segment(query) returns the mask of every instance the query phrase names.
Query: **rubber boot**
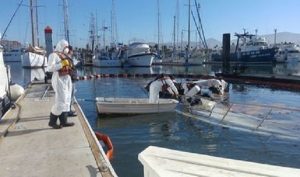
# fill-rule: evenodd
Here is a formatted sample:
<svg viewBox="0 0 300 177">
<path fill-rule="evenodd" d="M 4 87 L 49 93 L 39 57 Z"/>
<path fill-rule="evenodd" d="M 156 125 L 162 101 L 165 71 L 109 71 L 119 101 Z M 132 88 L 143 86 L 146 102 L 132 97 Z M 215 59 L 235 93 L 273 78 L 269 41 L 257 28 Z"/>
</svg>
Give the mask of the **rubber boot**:
<svg viewBox="0 0 300 177">
<path fill-rule="evenodd" d="M 76 124 L 72 122 L 69 122 L 71 123 L 67 122 L 67 118 L 68 112 L 64 112 L 59 116 L 60 124 L 63 128 L 64 127 L 74 126 Z"/>
<path fill-rule="evenodd" d="M 51 113 L 50 114 L 50 120 L 48 124 L 49 126 L 55 129 L 60 129 L 61 127 L 61 126 L 56 124 L 58 118 L 59 117 Z"/>
</svg>

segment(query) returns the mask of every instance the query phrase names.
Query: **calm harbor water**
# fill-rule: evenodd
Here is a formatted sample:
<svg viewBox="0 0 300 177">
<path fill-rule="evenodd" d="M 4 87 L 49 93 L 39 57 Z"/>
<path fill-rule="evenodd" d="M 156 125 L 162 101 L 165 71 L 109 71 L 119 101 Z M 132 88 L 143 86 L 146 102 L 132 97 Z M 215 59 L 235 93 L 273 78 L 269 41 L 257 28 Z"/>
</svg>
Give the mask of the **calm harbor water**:
<svg viewBox="0 0 300 177">
<path fill-rule="evenodd" d="M 247 132 L 243 132 L 218 126 L 214 126 L 195 119 L 185 117 L 176 113 L 170 113 L 143 115 L 128 116 L 124 117 L 99 117 L 97 113 L 95 103 L 90 101 L 81 101 L 79 102 L 91 125 L 95 131 L 99 131 L 109 135 L 114 145 L 115 151 L 113 160 L 111 162 L 117 173 L 121 177 L 139 177 L 143 176 L 143 168 L 138 159 L 138 154 L 150 145 L 215 156 L 270 164 L 300 168 L 300 141 L 277 138 L 273 136 L 265 136 Z M 77 92 L 76 93 L 77 98 L 89 99 L 93 99 L 98 96 L 113 97 L 147 97 L 147 93 L 141 88 L 151 79 L 111 78 L 101 78 L 103 79 L 78 81 L 76 85 Z M 231 102 L 277 105 L 289 107 L 300 107 L 300 92 L 294 92 L 282 90 L 277 90 L 249 85 L 237 84 L 230 84 L 229 98 Z M 209 74 L 220 71 L 220 67 L 208 65 L 187 68 L 183 67 L 166 67 L 156 66 L 149 68 L 127 68 L 123 69 L 113 68 L 93 68 L 89 67 L 79 70 L 79 74 L 102 73 L 180 73 Z M 250 73 L 271 74 L 296 74 L 300 72 L 299 66 L 278 65 L 274 66 L 249 67 L 245 70 Z M 43 70 L 34 70 L 22 69 L 19 63 L 15 63 L 11 65 L 13 81 L 24 85 L 35 77 L 42 77 Z M 300 113 L 281 114 L 281 119 L 288 119 L 291 114 L 297 114 L 291 121 L 300 124 Z"/>
</svg>

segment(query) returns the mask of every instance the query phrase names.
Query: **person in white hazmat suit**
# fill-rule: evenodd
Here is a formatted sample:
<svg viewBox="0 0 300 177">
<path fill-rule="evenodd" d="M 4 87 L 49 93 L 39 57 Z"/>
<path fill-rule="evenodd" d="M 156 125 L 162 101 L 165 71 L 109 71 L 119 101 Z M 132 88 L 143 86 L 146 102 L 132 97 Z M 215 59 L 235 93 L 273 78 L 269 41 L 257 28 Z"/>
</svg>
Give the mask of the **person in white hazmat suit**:
<svg viewBox="0 0 300 177">
<path fill-rule="evenodd" d="M 65 40 L 60 40 L 57 44 L 54 52 L 49 55 L 48 67 L 47 68 L 49 72 L 53 72 L 52 79 L 52 86 L 55 93 L 55 100 L 54 104 L 51 109 L 49 125 L 55 129 L 59 129 L 60 128 L 74 125 L 74 123 L 67 123 L 67 114 L 70 110 L 71 97 L 72 89 L 72 83 L 71 78 L 69 74 L 69 71 L 71 67 L 71 62 L 67 59 L 67 55 L 69 51 L 69 43 Z M 58 117 L 60 121 L 60 125 L 56 124 Z"/>
<path fill-rule="evenodd" d="M 194 81 L 191 83 L 197 84 L 201 89 L 201 93 L 209 92 L 208 96 L 209 95 L 211 95 L 211 94 L 209 90 L 213 90 L 215 94 L 223 95 L 225 91 L 227 84 L 224 80 L 213 79 L 210 79 L 206 80 L 202 80 Z"/>
<path fill-rule="evenodd" d="M 149 103 L 158 103 L 159 99 L 159 92 L 166 91 L 166 90 L 171 94 L 175 96 L 178 96 L 178 91 L 171 78 L 162 74 L 154 80 L 150 85 L 149 90 Z"/>
<path fill-rule="evenodd" d="M 196 102 L 193 101 L 195 101 L 195 97 L 194 96 L 198 94 L 201 90 L 201 88 L 197 85 L 193 83 L 184 83 L 183 82 L 182 87 L 184 90 L 184 95 L 186 100 L 192 105 Z"/>
</svg>

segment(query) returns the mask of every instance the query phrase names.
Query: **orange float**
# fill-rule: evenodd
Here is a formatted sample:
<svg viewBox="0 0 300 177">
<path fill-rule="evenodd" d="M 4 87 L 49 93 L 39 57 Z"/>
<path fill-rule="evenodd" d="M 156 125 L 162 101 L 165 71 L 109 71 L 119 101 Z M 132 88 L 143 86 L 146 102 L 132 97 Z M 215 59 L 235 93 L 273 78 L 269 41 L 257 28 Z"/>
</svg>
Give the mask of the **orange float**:
<svg viewBox="0 0 300 177">
<path fill-rule="evenodd" d="M 95 132 L 95 134 L 98 140 L 104 142 L 104 143 L 108 150 L 107 149 L 106 155 L 109 160 L 111 160 L 113 157 L 113 149 L 114 151 L 113 145 L 108 135 L 103 134 L 98 132 Z"/>
</svg>

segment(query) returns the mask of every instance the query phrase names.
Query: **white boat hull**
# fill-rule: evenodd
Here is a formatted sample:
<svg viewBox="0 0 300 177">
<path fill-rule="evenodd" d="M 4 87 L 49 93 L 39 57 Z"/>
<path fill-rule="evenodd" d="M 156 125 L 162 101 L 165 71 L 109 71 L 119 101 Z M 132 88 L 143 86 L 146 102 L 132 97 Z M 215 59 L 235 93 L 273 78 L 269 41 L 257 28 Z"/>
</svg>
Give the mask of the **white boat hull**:
<svg viewBox="0 0 300 177">
<path fill-rule="evenodd" d="M 4 63 L 3 58 L 3 53 L 2 46 L 0 46 L 0 119 L 8 107 L 9 107 L 10 101 L 8 97 L 7 91 L 8 91 L 8 81 L 10 74 L 9 72 L 7 76 L 7 69 Z"/>
<path fill-rule="evenodd" d="M 159 103 L 149 103 L 149 99 L 147 98 L 109 98 L 99 97 L 95 99 L 98 102 L 96 102 L 98 113 L 103 114 L 138 114 L 155 113 L 166 112 L 170 112 L 174 111 L 178 103 L 178 101 L 173 99 L 159 99 Z"/>
<path fill-rule="evenodd" d="M 129 56 L 128 55 L 127 61 L 130 66 L 151 66 L 154 58 L 155 58 L 155 55 L 152 53 L 146 53 L 144 54 L 140 54 Z"/>
<path fill-rule="evenodd" d="M 43 55 L 30 52 L 26 52 L 23 56 L 22 65 L 23 67 L 30 68 L 37 68 L 46 67 L 47 65 L 47 57 Z"/>
<path fill-rule="evenodd" d="M 122 65 L 122 61 L 118 59 L 114 59 L 108 60 L 110 59 L 106 60 L 97 59 L 93 61 L 93 66 L 98 67 L 121 67 Z"/>
</svg>

